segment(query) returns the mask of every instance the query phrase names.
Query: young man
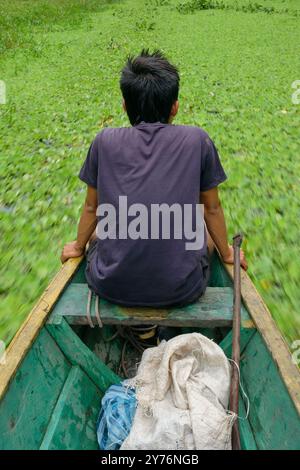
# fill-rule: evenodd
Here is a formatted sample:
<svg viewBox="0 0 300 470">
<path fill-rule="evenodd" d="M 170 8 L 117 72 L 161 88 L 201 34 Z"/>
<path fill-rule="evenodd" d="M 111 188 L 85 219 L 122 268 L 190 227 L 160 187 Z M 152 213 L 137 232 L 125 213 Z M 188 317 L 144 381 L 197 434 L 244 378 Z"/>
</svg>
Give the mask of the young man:
<svg viewBox="0 0 300 470">
<path fill-rule="evenodd" d="M 208 281 L 209 269 L 208 253 L 209 235 L 225 263 L 233 263 L 233 249 L 228 243 L 226 226 L 217 188 L 226 178 L 216 148 L 207 134 L 199 127 L 173 125 L 172 122 L 178 111 L 179 73 L 158 50 L 152 54 L 144 50 L 138 57 L 129 59 L 121 74 L 120 85 L 123 97 L 123 104 L 132 127 L 103 129 L 93 141 L 79 176 L 87 185 L 87 195 L 78 227 L 77 240 L 64 246 L 61 261 L 82 255 L 89 240 L 86 276 L 90 288 L 101 297 L 121 305 L 158 306 L 181 305 L 191 303 L 204 293 Z M 195 229 L 195 212 L 199 203 L 204 204 L 204 217 L 209 234 L 203 229 L 204 243 L 196 249 L 187 249 L 188 234 L 180 225 L 186 208 L 192 207 L 191 223 Z M 163 227 L 150 227 L 153 208 L 161 210 L 169 209 L 167 237 Z M 133 216 L 140 216 L 134 224 L 133 236 L 129 236 Z M 241 264 L 246 269 L 247 265 L 242 251 Z M 94 233 L 98 221 L 101 226 L 97 231 L 98 237 Z M 124 215 L 124 203 L 129 214 Z"/>
</svg>

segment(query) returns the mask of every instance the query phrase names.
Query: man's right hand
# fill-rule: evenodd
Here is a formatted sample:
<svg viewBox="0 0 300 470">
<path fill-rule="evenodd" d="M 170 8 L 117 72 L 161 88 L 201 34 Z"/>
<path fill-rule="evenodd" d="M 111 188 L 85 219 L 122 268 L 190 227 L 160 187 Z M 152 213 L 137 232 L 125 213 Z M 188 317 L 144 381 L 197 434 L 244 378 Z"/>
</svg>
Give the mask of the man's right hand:
<svg viewBox="0 0 300 470">
<path fill-rule="evenodd" d="M 83 248 L 79 246 L 77 241 L 72 241 L 74 242 L 67 243 L 64 247 L 60 258 L 62 263 L 63 263 L 69 259 L 72 258 L 80 257 L 84 254 L 84 250 Z"/>
<path fill-rule="evenodd" d="M 232 246 L 230 244 L 228 247 L 228 254 L 227 254 L 224 256 L 222 256 L 222 260 L 227 264 L 234 264 L 234 250 Z M 240 257 L 241 267 L 245 270 L 249 269 L 248 268 L 248 265 L 246 260 L 245 257 L 243 250 L 240 250 Z"/>
</svg>

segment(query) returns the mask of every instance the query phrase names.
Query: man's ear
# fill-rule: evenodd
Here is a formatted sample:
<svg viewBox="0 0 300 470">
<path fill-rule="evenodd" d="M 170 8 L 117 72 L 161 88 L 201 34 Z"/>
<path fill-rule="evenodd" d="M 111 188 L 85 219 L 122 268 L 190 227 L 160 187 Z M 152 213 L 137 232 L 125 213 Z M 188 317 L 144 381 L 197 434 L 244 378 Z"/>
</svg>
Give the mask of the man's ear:
<svg viewBox="0 0 300 470">
<path fill-rule="evenodd" d="M 171 122 L 174 118 L 178 112 L 179 106 L 179 102 L 177 99 L 173 104 L 171 108 L 170 116 L 169 121 Z"/>
<path fill-rule="evenodd" d="M 123 98 L 122 102 L 122 106 L 124 111 L 127 112 L 125 100 Z"/>
</svg>

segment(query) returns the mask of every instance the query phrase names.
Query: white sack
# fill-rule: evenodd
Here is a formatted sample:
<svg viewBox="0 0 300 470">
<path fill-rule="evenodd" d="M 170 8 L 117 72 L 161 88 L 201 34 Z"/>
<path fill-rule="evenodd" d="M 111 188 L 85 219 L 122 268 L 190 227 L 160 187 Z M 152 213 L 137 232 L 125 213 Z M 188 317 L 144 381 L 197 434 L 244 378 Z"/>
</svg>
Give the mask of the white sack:
<svg viewBox="0 0 300 470">
<path fill-rule="evenodd" d="M 227 412 L 230 386 L 230 368 L 228 360 L 220 347 L 206 337 L 198 333 L 179 335 L 167 342 L 163 341 L 159 346 L 145 350 L 136 377 L 131 380 L 131 385 L 136 386 L 138 405 L 130 434 L 122 445 L 121 450 L 133 449 L 158 450 L 231 449 L 231 430 L 235 417 Z"/>
</svg>

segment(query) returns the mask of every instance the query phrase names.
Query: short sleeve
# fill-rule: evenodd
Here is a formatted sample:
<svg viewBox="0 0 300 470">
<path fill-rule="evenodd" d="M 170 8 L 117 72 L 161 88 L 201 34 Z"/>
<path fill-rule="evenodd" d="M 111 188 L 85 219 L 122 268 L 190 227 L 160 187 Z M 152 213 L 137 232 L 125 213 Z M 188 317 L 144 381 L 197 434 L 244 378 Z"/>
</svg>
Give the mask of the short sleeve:
<svg viewBox="0 0 300 470">
<path fill-rule="evenodd" d="M 79 174 L 79 178 L 88 185 L 97 189 L 98 169 L 98 139 L 96 138 L 91 145 L 88 151 L 86 159 L 81 169 Z"/>
<path fill-rule="evenodd" d="M 206 135 L 203 142 L 202 149 L 201 174 L 200 187 L 200 191 L 203 192 L 211 189 L 217 186 L 223 182 L 227 179 L 227 177 L 223 168 L 216 148 L 214 144 L 210 138 Z"/>
</svg>

